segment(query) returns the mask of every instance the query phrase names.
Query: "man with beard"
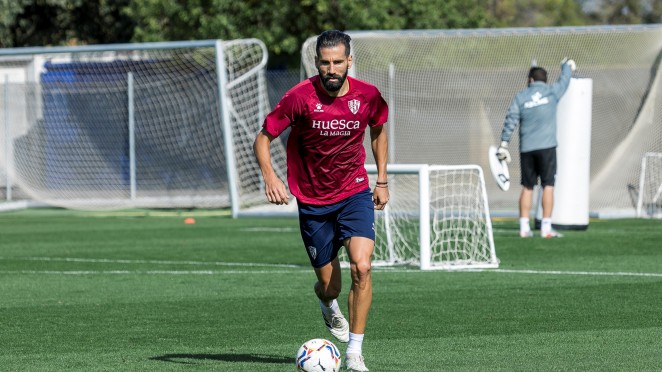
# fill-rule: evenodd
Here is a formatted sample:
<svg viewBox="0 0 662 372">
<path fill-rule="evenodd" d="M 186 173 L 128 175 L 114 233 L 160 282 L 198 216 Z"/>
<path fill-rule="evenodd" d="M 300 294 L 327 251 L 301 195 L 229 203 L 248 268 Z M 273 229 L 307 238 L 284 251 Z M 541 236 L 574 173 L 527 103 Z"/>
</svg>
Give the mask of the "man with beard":
<svg viewBox="0 0 662 372">
<path fill-rule="evenodd" d="M 264 180 L 266 197 L 273 204 L 287 204 L 289 200 L 287 189 L 271 167 L 270 143 L 287 128 L 291 127 L 287 145 L 288 185 L 297 202 L 302 240 L 317 278 L 314 289 L 318 298 L 326 328 L 341 342 L 349 342 L 345 357 L 346 369 L 353 371 L 367 371 L 362 354 L 362 345 L 368 314 L 372 302 L 371 257 L 374 247 L 374 209 L 383 210 L 389 199 L 387 172 L 387 136 L 384 127 L 388 112 L 387 105 L 378 89 L 368 83 L 346 76 L 352 64 L 349 35 L 334 29 L 320 34 L 317 39 L 315 60 L 318 75 L 301 82 L 286 93 L 266 119 L 254 142 L 254 152 Z M 348 296 L 349 324 L 340 310 L 337 299 L 341 291 L 341 269 L 337 255 L 341 247 L 345 248 L 350 261 L 351 285 Z M 364 164 L 366 155 L 363 143 L 365 132 L 369 126 L 372 151 L 378 171 L 375 189 L 371 192 Z"/>
</svg>

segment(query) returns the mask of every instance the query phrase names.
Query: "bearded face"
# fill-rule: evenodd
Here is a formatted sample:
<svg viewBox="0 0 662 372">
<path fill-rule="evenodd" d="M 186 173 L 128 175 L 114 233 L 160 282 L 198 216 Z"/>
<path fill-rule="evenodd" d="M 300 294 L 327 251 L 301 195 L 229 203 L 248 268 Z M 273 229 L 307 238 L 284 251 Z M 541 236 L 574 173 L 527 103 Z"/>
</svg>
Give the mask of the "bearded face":
<svg viewBox="0 0 662 372">
<path fill-rule="evenodd" d="M 336 92 L 340 90 L 344 83 L 346 79 L 348 72 L 347 70 L 342 74 L 323 73 L 322 71 L 318 69 L 319 74 L 324 87 L 327 91 L 332 92 Z"/>
<path fill-rule="evenodd" d="M 331 48 L 324 48 L 320 49 L 319 54 L 316 58 L 316 66 L 318 70 L 318 74 L 323 86 L 328 92 L 333 93 L 337 92 L 344 86 L 352 60 L 351 56 L 345 56 L 345 45 L 340 44 Z"/>
</svg>

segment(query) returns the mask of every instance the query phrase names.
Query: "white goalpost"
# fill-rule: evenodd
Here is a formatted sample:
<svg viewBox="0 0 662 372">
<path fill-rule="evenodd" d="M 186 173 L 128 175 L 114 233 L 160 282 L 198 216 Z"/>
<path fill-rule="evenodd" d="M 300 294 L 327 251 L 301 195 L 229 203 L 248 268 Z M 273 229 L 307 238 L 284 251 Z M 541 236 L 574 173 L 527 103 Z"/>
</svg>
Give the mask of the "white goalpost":
<svg viewBox="0 0 662 372">
<path fill-rule="evenodd" d="M 264 202 L 260 176 L 252 151 L 252 142 L 269 108 L 265 76 L 268 49 L 259 39 L 239 39 L 96 45 L 75 47 L 19 48 L 0 50 L 0 132 L 4 138 L 0 143 L 0 210 L 34 204 L 41 204 L 86 210 L 137 208 L 230 208 L 234 217 L 242 209 Z M 285 150 L 282 143 L 273 143 L 272 154 L 276 172 L 285 177 Z"/>
<path fill-rule="evenodd" d="M 506 112 L 513 96 L 525 86 L 527 74 L 533 60 L 549 72 L 549 81 L 555 81 L 560 73 L 559 63 L 565 57 L 574 59 L 578 65 L 573 78 L 592 80 L 590 140 L 590 154 L 588 208 L 591 215 L 601 217 L 635 217 L 636 199 L 630 192 L 639 180 L 639 165 L 645 152 L 662 152 L 662 24 L 645 25 L 441 30 L 347 30 L 352 39 L 353 66 L 350 75 L 378 86 L 389 105 L 389 162 L 405 164 L 476 164 L 488 170 L 488 158 L 485 154 L 489 146 L 498 143 Z M 493 182 L 488 182 L 487 189 L 492 213 L 516 217 L 519 188 L 513 187 L 504 192 Z M 301 48 L 302 66 L 306 76 L 318 74 L 314 62 L 316 37 L 310 37 Z M 519 153 L 513 152 L 510 179 L 519 180 Z M 509 146 L 516 149 L 520 142 L 516 135 Z M 569 144 L 559 139 L 559 147 Z"/>
<path fill-rule="evenodd" d="M 385 211 L 375 211 L 375 224 L 376 240 L 374 256 L 374 264 L 378 266 L 407 265 L 417 265 L 423 270 L 442 270 L 496 268 L 500 265 L 496 255 L 483 171 L 478 165 L 459 165 L 453 166 L 418 164 L 388 164 L 390 200 Z M 376 166 L 367 164 L 366 168 L 375 180 Z M 344 251 L 340 258 L 347 261 Z"/>
<path fill-rule="evenodd" d="M 390 200 L 384 211 L 375 211 L 375 227 L 376 238 L 373 256 L 373 266 L 416 266 L 423 270 L 450 270 L 499 268 L 499 264 L 494 245 L 492 225 L 483 171 L 479 165 L 388 164 Z M 296 216 L 296 200 L 291 205 L 260 209 L 245 215 L 269 217 Z M 377 171 L 375 164 L 366 164 L 372 188 L 376 179 Z M 339 257 L 344 266 L 350 264 L 346 252 L 341 249 Z"/>
<path fill-rule="evenodd" d="M 642 157 L 641 166 L 641 170 L 637 203 L 637 217 L 662 218 L 662 153 L 657 153 L 649 152 Z"/>
</svg>

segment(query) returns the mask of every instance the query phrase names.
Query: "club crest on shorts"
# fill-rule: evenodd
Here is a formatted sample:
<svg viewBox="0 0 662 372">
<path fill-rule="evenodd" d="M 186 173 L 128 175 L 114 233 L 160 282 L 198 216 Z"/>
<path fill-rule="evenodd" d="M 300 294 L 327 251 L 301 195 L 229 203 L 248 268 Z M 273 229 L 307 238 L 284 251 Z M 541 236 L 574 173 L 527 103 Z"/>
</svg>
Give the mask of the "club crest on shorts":
<svg viewBox="0 0 662 372">
<path fill-rule="evenodd" d="M 308 246 L 307 248 L 310 255 L 312 259 L 315 259 L 317 254 L 317 251 L 315 247 L 313 246 Z"/>
<path fill-rule="evenodd" d="M 358 111 L 360 107 L 360 101 L 356 100 L 358 99 L 353 99 L 348 102 L 348 106 L 350 110 L 353 114 L 356 114 Z"/>
</svg>

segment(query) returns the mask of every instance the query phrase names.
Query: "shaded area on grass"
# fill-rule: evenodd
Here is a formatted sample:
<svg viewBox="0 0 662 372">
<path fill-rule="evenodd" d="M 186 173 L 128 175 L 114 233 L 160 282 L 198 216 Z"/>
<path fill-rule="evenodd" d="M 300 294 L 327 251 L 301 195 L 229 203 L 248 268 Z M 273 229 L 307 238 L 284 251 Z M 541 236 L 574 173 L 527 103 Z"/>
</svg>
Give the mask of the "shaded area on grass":
<svg viewBox="0 0 662 372">
<path fill-rule="evenodd" d="M 174 354 L 166 354 L 149 358 L 150 360 L 186 364 L 195 364 L 193 360 L 214 360 L 230 362 L 245 362 L 254 363 L 277 364 L 289 364 L 293 365 L 296 358 L 270 355 L 244 354 L 203 354 L 176 353 Z"/>
</svg>

